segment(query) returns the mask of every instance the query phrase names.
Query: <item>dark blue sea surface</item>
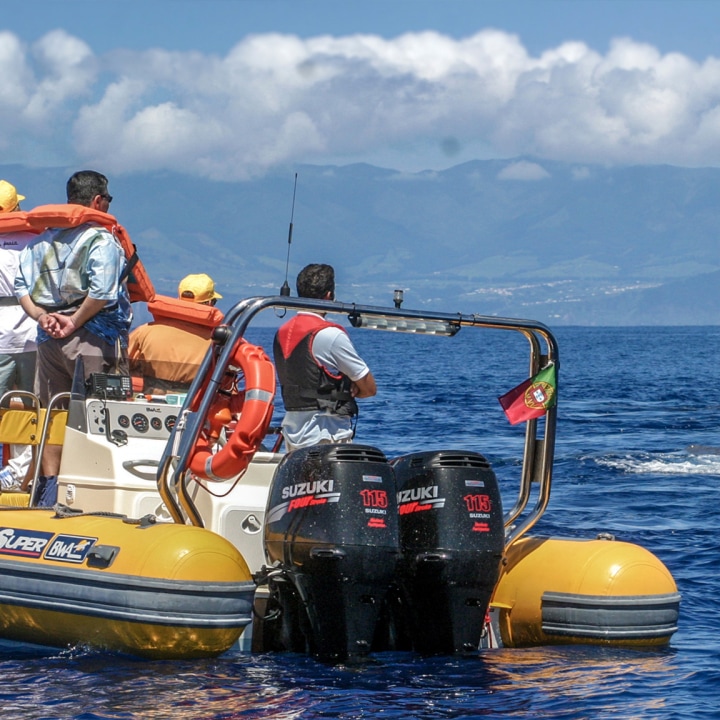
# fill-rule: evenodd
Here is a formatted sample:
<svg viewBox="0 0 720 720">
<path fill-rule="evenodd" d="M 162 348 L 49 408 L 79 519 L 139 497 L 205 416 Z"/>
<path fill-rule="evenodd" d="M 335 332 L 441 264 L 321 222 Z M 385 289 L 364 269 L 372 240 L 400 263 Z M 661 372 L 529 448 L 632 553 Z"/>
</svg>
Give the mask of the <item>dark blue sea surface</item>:
<svg viewBox="0 0 720 720">
<path fill-rule="evenodd" d="M 553 490 L 549 508 L 531 534 L 594 538 L 601 531 L 648 548 L 670 568 L 682 594 L 679 628 L 668 647 L 649 651 L 582 646 L 486 650 L 471 658 L 422 658 L 409 654 L 380 654 L 357 666 L 329 666 L 294 654 L 229 655 L 209 661 L 151 662 L 75 648 L 46 654 L 0 651 L 2 718 L 150 719 L 315 718 L 454 719 L 475 718 L 630 719 L 669 718 L 685 720 L 720 717 L 720 549 L 720 456 L 719 417 L 718 366 L 720 327 L 677 327 L 669 328 L 557 328 L 560 351 L 559 417 Z M 374 371 L 380 389 L 376 398 L 362 401 L 356 441 L 380 447 L 389 457 L 420 449 L 461 448 L 485 453 L 497 471 L 507 508 L 516 498 L 524 425 L 509 426 L 496 398 L 527 377 L 527 342 L 501 331 L 477 332 L 465 327 L 455 338 L 420 337 L 353 331 L 354 340 Z M 250 338 L 270 350 L 272 331 L 261 328 Z"/>
</svg>

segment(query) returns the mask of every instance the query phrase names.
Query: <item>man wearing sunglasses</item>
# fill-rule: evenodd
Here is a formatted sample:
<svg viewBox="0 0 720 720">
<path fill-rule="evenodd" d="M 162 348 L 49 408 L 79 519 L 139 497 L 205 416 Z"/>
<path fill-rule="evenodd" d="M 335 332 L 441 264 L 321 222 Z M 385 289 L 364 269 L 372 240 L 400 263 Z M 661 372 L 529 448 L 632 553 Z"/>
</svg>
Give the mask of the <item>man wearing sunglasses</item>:
<svg viewBox="0 0 720 720">
<path fill-rule="evenodd" d="M 38 323 L 37 369 L 34 389 L 44 408 L 55 394 L 72 390 L 76 360 L 82 359 L 85 379 L 93 373 L 128 372 L 127 343 L 132 314 L 129 299 L 121 277 L 126 263 L 123 249 L 110 232 L 96 223 L 87 223 L 71 228 L 50 228 L 39 235 L 22 251 L 15 283 L 15 294 L 25 312 Z M 112 200 L 105 175 L 85 169 L 72 175 L 67 182 L 67 202 L 92 208 L 107 213 Z M 47 445 L 43 455 L 40 485 L 48 490 L 40 495 L 41 505 L 54 505 L 52 493 L 60 466 L 61 446 Z"/>
</svg>

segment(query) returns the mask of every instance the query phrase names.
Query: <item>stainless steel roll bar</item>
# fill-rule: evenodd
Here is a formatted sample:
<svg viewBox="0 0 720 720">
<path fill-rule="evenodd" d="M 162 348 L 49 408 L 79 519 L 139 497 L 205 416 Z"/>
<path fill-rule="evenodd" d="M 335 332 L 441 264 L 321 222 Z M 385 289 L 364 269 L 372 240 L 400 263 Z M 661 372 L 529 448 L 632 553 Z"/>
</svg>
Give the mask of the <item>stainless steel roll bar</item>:
<svg viewBox="0 0 720 720">
<path fill-rule="evenodd" d="M 535 321 L 469 314 L 457 314 L 410 310 L 398 307 L 374 306 L 282 296 L 248 298 L 237 303 L 226 315 L 224 324 L 216 330 L 213 342 L 190 388 L 158 467 L 157 481 L 160 494 L 174 520 L 179 523 L 189 523 L 203 527 L 203 521 L 187 489 L 190 456 L 201 432 L 209 409 L 220 387 L 231 360 L 235 345 L 245 334 L 251 322 L 260 312 L 271 308 L 285 312 L 307 310 L 346 317 L 353 326 L 402 331 L 452 335 L 467 327 L 501 330 L 518 332 L 527 339 L 529 346 L 529 376 L 533 376 L 549 362 L 554 363 L 559 378 L 560 361 L 556 339 L 546 326 Z M 550 498 L 556 429 L 557 409 L 556 405 L 548 410 L 541 423 L 536 419 L 527 422 L 519 493 L 514 506 L 504 514 L 507 547 L 529 531 L 545 511 Z M 534 483 L 539 484 L 535 506 L 526 513 Z"/>
</svg>

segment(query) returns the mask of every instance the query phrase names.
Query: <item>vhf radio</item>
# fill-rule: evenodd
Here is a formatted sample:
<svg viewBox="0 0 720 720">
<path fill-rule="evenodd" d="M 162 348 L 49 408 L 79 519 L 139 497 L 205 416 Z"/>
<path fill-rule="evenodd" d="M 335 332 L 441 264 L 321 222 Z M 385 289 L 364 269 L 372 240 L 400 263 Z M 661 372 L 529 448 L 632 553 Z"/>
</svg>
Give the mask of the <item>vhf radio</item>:
<svg viewBox="0 0 720 720">
<path fill-rule="evenodd" d="M 132 398 L 132 383 L 130 375 L 96 373 L 92 373 L 86 382 L 86 394 L 91 397 L 116 400 L 126 400 Z"/>
</svg>

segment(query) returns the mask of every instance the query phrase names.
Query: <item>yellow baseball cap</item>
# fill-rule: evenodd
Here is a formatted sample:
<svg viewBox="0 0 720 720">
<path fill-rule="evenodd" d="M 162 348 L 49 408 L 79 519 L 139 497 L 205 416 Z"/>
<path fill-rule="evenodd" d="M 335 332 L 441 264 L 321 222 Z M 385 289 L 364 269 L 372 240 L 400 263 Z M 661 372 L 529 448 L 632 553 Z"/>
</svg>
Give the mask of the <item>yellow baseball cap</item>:
<svg viewBox="0 0 720 720">
<path fill-rule="evenodd" d="M 206 274 L 191 274 L 182 279 L 178 288 L 178 294 L 180 298 L 193 302 L 200 303 L 207 302 L 214 299 L 222 298 L 222 295 L 215 291 L 214 281 Z"/>
<path fill-rule="evenodd" d="M 14 185 L 4 180 L 0 180 L 0 212 L 11 212 L 15 210 L 20 202 L 25 199 L 25 196 L 18 194 Z"/>
</svg>

